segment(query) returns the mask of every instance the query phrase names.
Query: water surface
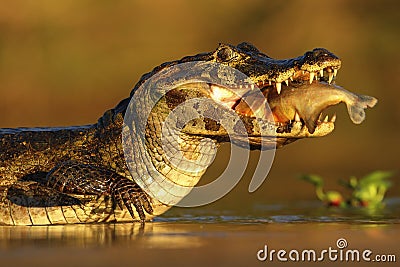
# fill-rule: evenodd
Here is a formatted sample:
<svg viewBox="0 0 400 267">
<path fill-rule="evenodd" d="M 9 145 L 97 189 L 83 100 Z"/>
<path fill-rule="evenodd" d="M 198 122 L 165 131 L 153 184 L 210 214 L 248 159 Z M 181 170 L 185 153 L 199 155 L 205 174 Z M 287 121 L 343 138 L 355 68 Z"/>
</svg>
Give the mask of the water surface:
<svg viewBox="0 0 400 267">
<path fill-rule="evenodd" d="M 287 266 L 296 266 L 302 264 L 309 266 L 334 266 L 339 265 L 360 266 L 396 266 L 395 263 L 329 261 L 328 257 L 319 262 L 292 262 L 280 263 L 276 257 L 272 260 L 259 261 L 256 253 L 267 245 L 269 250 L 299 250 L 311 249 L 319 252 L 327 248 L 338 249 L 336 242 L 341 238 L 346 240 L 348 246 L 343 249 L 371 250 L 373 254 L 394 255 L 400 260 L 399 238 L 400 234 L 400 198 L 390 198 L 385 208 L 377 210 L 327 208 L 315 201 L 308 201 L 293 203 L 258 204 L 248 211 L 206 209 L 174 209 L 150 223 L 114 224 L 70 225 L 23 227 L 0 227 L 0 248 L 1 266 L 261 266 L 283 264 Z"/>
</svg>

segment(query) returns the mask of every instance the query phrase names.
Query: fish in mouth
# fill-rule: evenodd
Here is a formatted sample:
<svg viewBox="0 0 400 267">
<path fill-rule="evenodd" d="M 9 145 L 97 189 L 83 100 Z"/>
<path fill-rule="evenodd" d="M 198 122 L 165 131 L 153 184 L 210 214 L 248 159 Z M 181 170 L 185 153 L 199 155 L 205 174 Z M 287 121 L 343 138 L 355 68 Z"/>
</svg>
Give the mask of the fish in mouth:
<svg viewBox="0 0 400 267">
<path fill-rule="evenodd" d="M 313 134 L 318 126 L 323 123 L 334 123 L 337 115 L 333 115 L 329 121 L 328 115 L 323 119 L 323 111 L 329 107 L 344 102 L 347 106 L 348 113 L 353 123 L 359 124 L 365 120 L 365 113 L 364 109 L 374 106 L 377 102 L 376 98 L 364 95 L 359 95 L 348 91 L 339 86 L 320 81 L 313 81 L 310 85 L 302 83 L 290 86 L 279 94 L 273 93 L 268 96 L 268 102 L 275 118 L 279 122 L 287 123 L 292 121 L 299 122 L 304 122 L 310 134 Z"/>
<path fill-rule="evenodd" d="M 219 104 L 237 113 L 246 124 L 247 133 L 250 139 L 250 143 L 258 148 L 263 139 L 259 131 L 253 127 L 257 118 L 273 118 L 277 148 L 302 138 L 325 136 L 333 131 L 336 118 L 336 114 L 331 117 L 323 117 L 323 112 L 329 107 L 344 102 L 347 106 L 348 113 L 353 123 L 360 124 L 365 118 L 365 108 L 371 108 L 377 103 L 377 99 L 373 97 L 350 92 L 334 83 L 341 65 L 341 60 L 327 49 L 319 48 L 307 52 L 302 56 L 293 59 L 281 60 L 273 59 L 260 52 L 252 45 L 244 43 L 237 46 L 221 45 L 215 53 L 215 61 L 233 67 L 248 76 L 248 80 L 239 82 L 234 86 L 224 86 L 216 84 L 209 84 L 206 95 Z M 196 134 L 196 130 L 187 128 L 186 132 Z"/>
</svg>

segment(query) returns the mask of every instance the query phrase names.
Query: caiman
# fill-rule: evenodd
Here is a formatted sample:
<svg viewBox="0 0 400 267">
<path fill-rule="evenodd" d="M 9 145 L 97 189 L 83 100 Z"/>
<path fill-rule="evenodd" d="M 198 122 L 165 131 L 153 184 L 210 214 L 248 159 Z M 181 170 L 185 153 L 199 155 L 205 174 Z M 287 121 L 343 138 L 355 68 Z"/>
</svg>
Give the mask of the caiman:
<svg viewBox="0 0 400 267">
<path fill-rule="evenodd" d="M 341 66 L 341 60 L 327 49 L 317 48 L 296 58 L 281 60 L 271 58 L 249 43 L 242 43 L 236 46 L 221 43 L 215 51 L 185 57 L 179 60 L 165 63 L 144 74 L 126 99 L 122 100 L 116 107 L 107 111 L 95 124 L 83 126 L 52 128 L 30 128 L 0 129 L 0 225 L 39 225 L 106 222 L 146 221 L 166 211 L 171 205 L 149 195 L 135 178 L 151 177 L 154 172 L 159 176 L 174 182 L 183 184 L 189 188 L 194 187 L 206 170 L 192 171 L 190 165 L 178 168 L 166 159 L 161 140 L 161 128 L 169 112 L 189 99 L 202 97 L 211 101 L 216 109 L 212 111 L 225 110 L 237 114 L 244 126 L 251 149 L 260 149 L 280 147 L 302 138 L 324 136 L 332 132 L 336 118 L 321 117 L 323 111 L 328 107 L 342 102 L 346 103 L 350 117 L 354 123 L 361 123 L 365 117 L 364 108 L 375 106 L 376 98 L 349 92 L 334 84 L 337 72 Z M 169 68 L 190 62 L 194 64 L 215 63 L 237 70 L 248 78 L 247 84 L 240 84 L 231 72 L 225 73 L 227 79 L 236 82 L 232 85 L 192 82 L 163 93 L 146 119 L 146 127 L 140 129 L 133 124 L 130 129 L 133 136 L 141 134 L 145 137 L 132 147 L 132 161 L 134 169 L 129 169 L 124 153 L 123 140 L 124 117 L 129 109 L 129 113 L 141 117 L 148 101 L 157 90 L 145 90 L 138 93 L 140 87 L 160 73 L 163 81 L 170 79 Z M 229 140 L 240 144 L 242 140 L 231 140 L 218 122 L 204 117 L 202 122 L 198 120 L 181 127 L 180 148 L 188 158 L 207 154 L 212 147 L 203 147 L 202 138 L 210 138 L 216 145 Z M 274 133 L 274 138 L 262 134 L 256 124 L 271 115 L 273 122 L 268 124 Z M 204 68 L 201 77 L 219 76 L 220 72 Z M 135 95 L 138 102 L 133 106 L 128 105 Z M 254 94 L 256 86 L 261 94 Z"/>
</svg>

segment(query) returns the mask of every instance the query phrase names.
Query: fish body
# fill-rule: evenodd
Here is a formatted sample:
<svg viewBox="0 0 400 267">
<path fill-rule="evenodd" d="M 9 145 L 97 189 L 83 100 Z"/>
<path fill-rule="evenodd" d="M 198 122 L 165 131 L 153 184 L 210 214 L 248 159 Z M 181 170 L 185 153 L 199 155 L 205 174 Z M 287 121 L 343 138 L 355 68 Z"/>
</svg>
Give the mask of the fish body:
<svg viewBox="0 0 400 267">
<path fill-rule="evenodd" d="M 374 107 L 377 102 L 376 98 L 370 96 L 353 93 L 337 85 L 324 82 L 318 82 L 314 81 L 311 85 L 307 84 L 293 85 L 285 89 L 279 94 L 273 92 L 268 95 L 268 103 L 273 114 L 276 120 L 281 122 L 303 120 L 307 127 L 310 133 L 314 132 L 318 122 L 321 113 L 328 107 L 344 102 L 347 106 L 348 113 L 353 123 L 358 124 L 362 123 L 365 118 L 365 109 Z"/>
</svg>

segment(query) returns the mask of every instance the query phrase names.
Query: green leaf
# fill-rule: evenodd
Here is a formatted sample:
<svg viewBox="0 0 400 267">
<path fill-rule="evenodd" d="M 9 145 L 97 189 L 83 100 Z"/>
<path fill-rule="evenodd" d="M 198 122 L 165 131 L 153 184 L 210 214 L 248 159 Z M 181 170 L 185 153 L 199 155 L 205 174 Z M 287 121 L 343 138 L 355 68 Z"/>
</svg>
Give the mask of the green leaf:
<svg viewBox="0 0 400 267">
<path fill-rule="evenodd" d="M 373 172 L 368 174 L 361 179 L 360 178 L 359 185 L 360 186 L 365 186 L 371 184 L 388 183 L 385 180 L 393 176 L 394 174 L 394 172 L 390 171 L 375 171 Z"/>
<path fill-rule="evenodd" d="M 301 179 L 311 183 L 312 184 L 319 187 L 323 186 L 323 182 L 324 184 L 322 177 L 318 176 L 319 175 L 310 174 L 307 174 L 303 175 L 299 178 Z"/>
</svg>

